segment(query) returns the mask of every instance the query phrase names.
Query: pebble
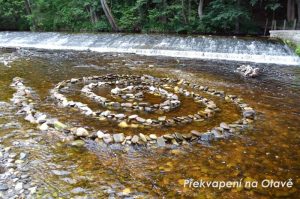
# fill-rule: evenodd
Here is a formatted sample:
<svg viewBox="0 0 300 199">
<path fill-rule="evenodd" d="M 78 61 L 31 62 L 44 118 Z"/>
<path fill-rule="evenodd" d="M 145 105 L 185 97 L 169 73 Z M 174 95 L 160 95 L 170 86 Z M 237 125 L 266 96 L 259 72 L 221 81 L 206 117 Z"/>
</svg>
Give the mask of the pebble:
<svg viewBox="0 0 300 199">
<path fill-rule="evenodd" d="M 1 182 L 0 187 L 0 191 L 5 191 L 9 189 L 9 188 L 6 184 L 2 184 Z"/>
<path fill-rule="evenodd" d="M 157 145 L 160 147 L 165 147 L 166 146 L 165 139 L 162 137 L 158 137 L 157 140 Z"/>
<path fill-rule="evenodd" d="M 113 142 L 113 139 L 110 134 L 105 134 L 103 138 L 103 141 L 107 144 Z"/>
<path fill-rule="evenodd" d="M 38 127 L 39 130 L 44 131 L 48 130 L 49 129 L 49 125 L 48 127 L 47 123 L 44 123 Z"/>
<path fill-rule="evenodd" d="M 147 141 L 147 139 L 145 135 L 141 133 L 140 132 L 139 137 L 140 137 L 142 141 L 146 143 Z"/>
<path fill-rule="evenodd" d="M 84 146 L 85 144 L 86 143 L 82 140 L 76 140 L 71 142 L 71 146 L 80 147 Z"/>
<path fill-rule="evenodd" d="M 105 134 L 101 131 L 97 131 L 97 133 L 96 134 L 99 139 L 102 139 L 103 138 Z"/>
<path fill-rule="evenodd" d="M 52 170 L 51 172 L 55 175 L 60 176 L 64 176 L 72 174 L 70 173 L 72 172 L 61 170 Z"/>
<path fill-rule="evenodd" d="M 15 187 L 15 190 L 18 191 L 22 190 L 23 188 L 23 183 L 22 182 L 18 182 Z"/>
<path fill-rule="evenodd" d="M 131 140 L 131 142 L 135 144 L 138 143 L 139 140 L 139 136 L 135 135 L 134 135 Z"/>
<path fill-rule="evenodd" d="M 150 134 L 149 137 L 154 140 L 158 139 L 156 138 L 158 137 L 154 134 Z"/>
<path fill-rule="evenodd" d="M 27 156 L 27 153 L 21 152 L 20 155 L 20 160 L 24 160 Z"/>
<path fill-rule="evenodd" d="M 196 136 L 199 137 L 203 134 L 195 130 L 192 130 L 191 133 Z"/>
<path fill-rule="evenodd" d="M 220 127 L 226 130 L 229 130 L 231 128 L 224 122 L 223 121 L 220 125 Z"/>
<path fill-rule="evenodd" d="M 124 141 L 125 138 L 123 133 L 118 133 L 120 134 L 113 134 L 113 138 L 116 143 L 120 143 Z"/>
<path fill-rule="evenodd" d="M 126 128 L 130 126 L 126 123 L 128 122 L 123 121 L 119 123 L 118 126 L 122 128 Z"/>
<path fill-rule="evenodd" d="M 89 136 L 89 132 L 84 128 L 80 127 L 81 128 L 77 128 L 76 131 L 76 136 L 81 137 L 85 137 Z"/>
</svg>

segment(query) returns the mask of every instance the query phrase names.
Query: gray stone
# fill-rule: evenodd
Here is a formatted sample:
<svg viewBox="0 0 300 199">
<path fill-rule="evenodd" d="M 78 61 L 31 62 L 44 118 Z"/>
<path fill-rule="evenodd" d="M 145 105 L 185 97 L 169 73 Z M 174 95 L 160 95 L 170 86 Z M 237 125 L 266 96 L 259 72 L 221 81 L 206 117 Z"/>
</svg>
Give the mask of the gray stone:
<svg viewBox="0 0 300 199">
<path fill-rule="evenodd" d="M 226 130 L 229 130 L 231 128 L 224 122 L 223 121 L 220 125 L 220 127 Z"/>
<path fill-rule="evenodd" d="M 97 131 L 97 133 L 96 133 L 98 138 L 101 139 L 103 138 L 105 134 L 101 131 Z"/>
<path fill-rule="evenodd" d="M 168 140 L 172 140 L 174 137 L 173 136 L 169 134 L 165 134 L 164 136 L 163 134 L 163 138 L 167 139 Z"/>
<path fill-rule="evenodd" d="M 52 170 L 51 172 L 55 175 L 60 176 L 64 176 L 72 174 L 70 173 L 72 172 L 61 170 Z"/>
<path fill-rule="evenodd" d="M 2 184 L 1 182 L 0 187 L 0 191 L 5 191 L 9 189 L 9 188 L 6 184 Z"/>
<path fill-rule="evenodd" d="M 109 134 L 105 134 L 103 138 L 103 141 L 107 144 L 108 144 L 114 141 L 113 140 L 113 139 L 111 135 Z"/>
<path fill-rule="evenodd" d="M 84 146 L 85 144 L 86 143 L 82 140 L 74 140 L 76 141 L 72 141 L 70 144 L 71 146 L 80 147 Z"/>
<path fill-rule="evenodd" d="M 203 134 L 195 130 L 192 130 L 191 133 L 196 136 L 199 137 Z"/>
<path fill-rule="evenodd" d="M 209 132 L 205 133 L 204 132 L 201 136 L 201 140 L 204 141 L 209 141 L 213 139 L 214 139 L 214 134 L 213 134 Z"/>
<path fill-rule="evenodd" d="M 138 143 L 139 140 L 139 136 L 135 135 L 134 135 L 131 140 L 131 142 L 135 144 Z"/>
<path fill-rule="evenodd" d="M 146 120 L 144 118 L 138 117 L 137 116 L 136 120 L 141 123 L 144 123 Z"/>
<path fill-rule="evenodd" d="M 21 152 L 20 154 L 20 158 L 18 158 L 22 160 L 26 158 L 27 158 L 27 153 Z"/>
<path fill-rule="evenodd" d="M 38 127 L 40 129 L 38 130 L 45 131 L 49 129 L 49 125 L 48 127 L 47 123 L 44 123 Z"/>
<path fill-rule="evenodd" d="M 113 138 L 116 143 L 120 143 L 124 141 L 125 138 L 123 133 L 118 133 L 120 134 L 113 134 Z"/>
<path fill-rule="evenodd" d="M 182 135 L 179 133 L 175 132 L 174 134 L 177 139 L 181 141 L 184 139 Z"/>
<path fill-rule="evenodd" d="M 249 119 L 254 119 L 255 115 L 255 111 L 253 110 L 247 110 L 243 112 L 243 117 Z"/>
<path fill-rule="evenodd" d="M 89 136 L 89 132 L 84 128 L 80 127 L 81 128 L 77 128 L 76 131 L 76 136 L 81 137 L 85 137 Z"/>
<path fill-rule="evenodd" d="M 23 183 L 22 182 L 18 182 L 15 187 L 15 190 L 18 191 L 22 190 L 23 188 Z"/>
<path fill-rule="evenodd" d="M 157 145 L 160 147 L 165 147 L 166 146 L 165 139 L 162 137 L 158 137 L 157 140 Z"/>
</svg>

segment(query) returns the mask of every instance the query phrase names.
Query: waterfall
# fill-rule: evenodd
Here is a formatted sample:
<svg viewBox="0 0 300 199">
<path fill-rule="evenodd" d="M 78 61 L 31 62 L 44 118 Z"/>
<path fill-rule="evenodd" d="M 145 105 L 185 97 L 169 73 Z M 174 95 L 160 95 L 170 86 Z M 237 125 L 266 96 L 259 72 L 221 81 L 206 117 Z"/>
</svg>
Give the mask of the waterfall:
<svg viewBox="0 0 300 199">
<path fill-rule="evenodd" d="M 299 65 L 300 60 L 288 47 L 281 43 L 276 41 L 258 38 L 215 37 L 207 36 L 190 36 L 186 37 L 170 35 L 142 34 L 114 34 L 110 33 L 100 34 L 73 34 L 45 32 L 41 33 L 25 32 L 0 32 L 0 47 L 4 47 L 15 48 L 19 47 L 24 48 L 49 49 L 54 50 L 72 50 L 83 51 L 88 50 L 98 52 L 136 53 L 140 55 L 177 57 L 199 59 L 228 60 L 235 61 L 264 63 L 268 63 L 284 65 Z"/>
</svg>

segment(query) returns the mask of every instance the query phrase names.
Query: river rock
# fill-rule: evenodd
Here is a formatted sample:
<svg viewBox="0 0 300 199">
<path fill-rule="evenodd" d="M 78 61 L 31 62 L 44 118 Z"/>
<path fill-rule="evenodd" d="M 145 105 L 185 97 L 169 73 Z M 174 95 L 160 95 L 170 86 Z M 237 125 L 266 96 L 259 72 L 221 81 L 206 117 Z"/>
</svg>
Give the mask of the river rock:
<svg viewBox="0 0 300 199">
<path fill-rule="evenodd" d="M 199 137 L 203 134 L 199 132 L 200 131 L 192 130 L 191 133 L 192 134 L 198 137 Z"/>
<path fill-rule="evenodd" d="M 160 147 L 165 147 L 166 146 L 165 139 L 162 137 L 158 137 L 157 140 L 157 145 Z"/>
<path fill-rule="evenodd" d="M 101 131 L 97 131 L 97 133 L 96 134 L 99 139 L 102 139 L 103 138 L 105 134 Z"/>
<path fill-rule="evenodd" d="M 113 134 L 113 138 L 116 143 L 120 143 L 124 141 L 125 138 L 123 133 L 118 133 L 120 134 Z"/>
<path fill-rule="evenodd" d="M 89 136 L 89 132 L 84 128 L 80 127 L 81 128 L 77 128 L 76 131 L 76 136 L 81 137 L 85 137 Z"/>
<path fill-rule="evenodd" d="M 135 144 L 138 143 L 139 140 L 139 136 L 135 135 L 134 135 L 131 140 L 131 142 Z"/>
<path fill-rule="evenodd" d="M 222 122 L 220 125 L 221 128 L 227 130 L 231 129 L 230 128 L 225 122 Z"/>
<path fill-rule="evenodd" d="M 108 144 L 114 141 L 113 140 L 113 139 L 111 135 L 109 134 L 105 134 L 103 138 L 103 141 L 107 144 Z"/>
<path fill-rule="evenodd" d="M 33 123 L 37 123 L 35 119 L 32 115 L 33 114 L 30 114 L 26 116 L 25 119 L 26 121 L 30 121 L 28 122 L 35 124 Z"/>
<path fill-rule="evenodd" d="M 74 141 L 73 141 L 69 144 L 72 146 L 77 147 L 81 147 L 85 145 L 85 142 L 82 140 L 76 140 Z"/>
<path fill-rule="evenodd" d="M 144 123 L 146 120 L 144 118 L 138 117 L 137 116 L 136 120 L 141 123 Z"/>
<path fill-rule="evenodd" d="M 67 128 L 68 127 L 64 124 L 58 121 L 55 121 L 54 124 L 54 128 L 57 130 L 63 130 Z"/>
<path fill-rule="evenodd" d="M 70 173 L 72 172 L 61 170 L 52 170 L 52 173 L 55 175 L 60 176 L 64 176 L 72 174 Z"/>
<path fill-rule="evenodd" d="M 156 138 L 158 137 L 154 134 L 150 134 L 149 137 L 154 140 L 158 139 Z"/>
<path fill-rule="evenodd" d="M 0 187 L 0 191 L 5 191 L 9 189 L 9 188 L 6 184 L 2 184 L 1 182 Z"/>
<path fill-rule="evenodd" d="M 243 112 L 243 117 L 249 119 L 254 119 L 255 115 L 255 111 L 253 110 L 247 110 Z"/>
<path fill-rule="evenodd" d="M 27 157 L 27 153 L 21 152 L 20 154 L 20 158 L 18 159 L 23 160 Z"/>
<path fill-rule="evenodd" d="M 214 134 L 210 133 L 212 132 L 206 132 L 208 133 L 204 133 L 202 134 L 200 139 L 203 141 L 209 141 L 213 139 L 214 138 Z"/>
<path fill-rule="evenodd" d="M 158 117 L 158 121 L 162 122 L 166 121 L 166 116 L 160 116 L 162 117 Z"/>
<path fill-rule="evenodd" d="M 140 132 L 139 137 L 140 137 L 142 141 L 146 143 L 147 141 L 147 139 L 145 135 L 141 133 Z"/>
<path fill-rule="evenodd" d="M 135 119 L 139 116 L 137 115 L 131 115 L 127 118 L 131 120 L 134 119 Z"/>
<path fill-rule="evenodd" d="M 44 123 L 37 128 L 42 131 L 47 131 L 49 128 L 48 124 L 46 123 Z"/>
<path fill-rule="evenodd" d="M 22 182 L 18 182 L 15 187 L 15 190 L 18 191 L 22 190 L 23 188 L 23 183 Z"/>
<path fill-rule="evenodd" d="M 126 121 L 123 121 L 119 123 L 118 126 L 122 128 L 127 128 L 129 126 Z"/>
</svg>

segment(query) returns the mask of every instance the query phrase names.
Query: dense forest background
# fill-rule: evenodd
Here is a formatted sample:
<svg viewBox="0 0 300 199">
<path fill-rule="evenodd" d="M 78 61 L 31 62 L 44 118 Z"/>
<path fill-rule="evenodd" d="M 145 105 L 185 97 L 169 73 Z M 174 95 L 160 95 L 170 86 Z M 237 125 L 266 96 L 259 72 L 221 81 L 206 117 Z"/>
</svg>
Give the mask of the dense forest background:
<svg viewBox="0 0 300 199">
<path fill-rule="evenodd" d="M 291 27 L 296 28 L 298 17 L 300 20 L 300 0 L 0 0 L 0 30 L 21 30 L 44 31 L 61 31 L 84 32 L 106 32 L 110 31 L 121 32 L 148 32 L 171 33 L 191 33 L 214 34 L 265 34 L 267 29 L 274 29 L 287 28 Z"/>
</svg>

